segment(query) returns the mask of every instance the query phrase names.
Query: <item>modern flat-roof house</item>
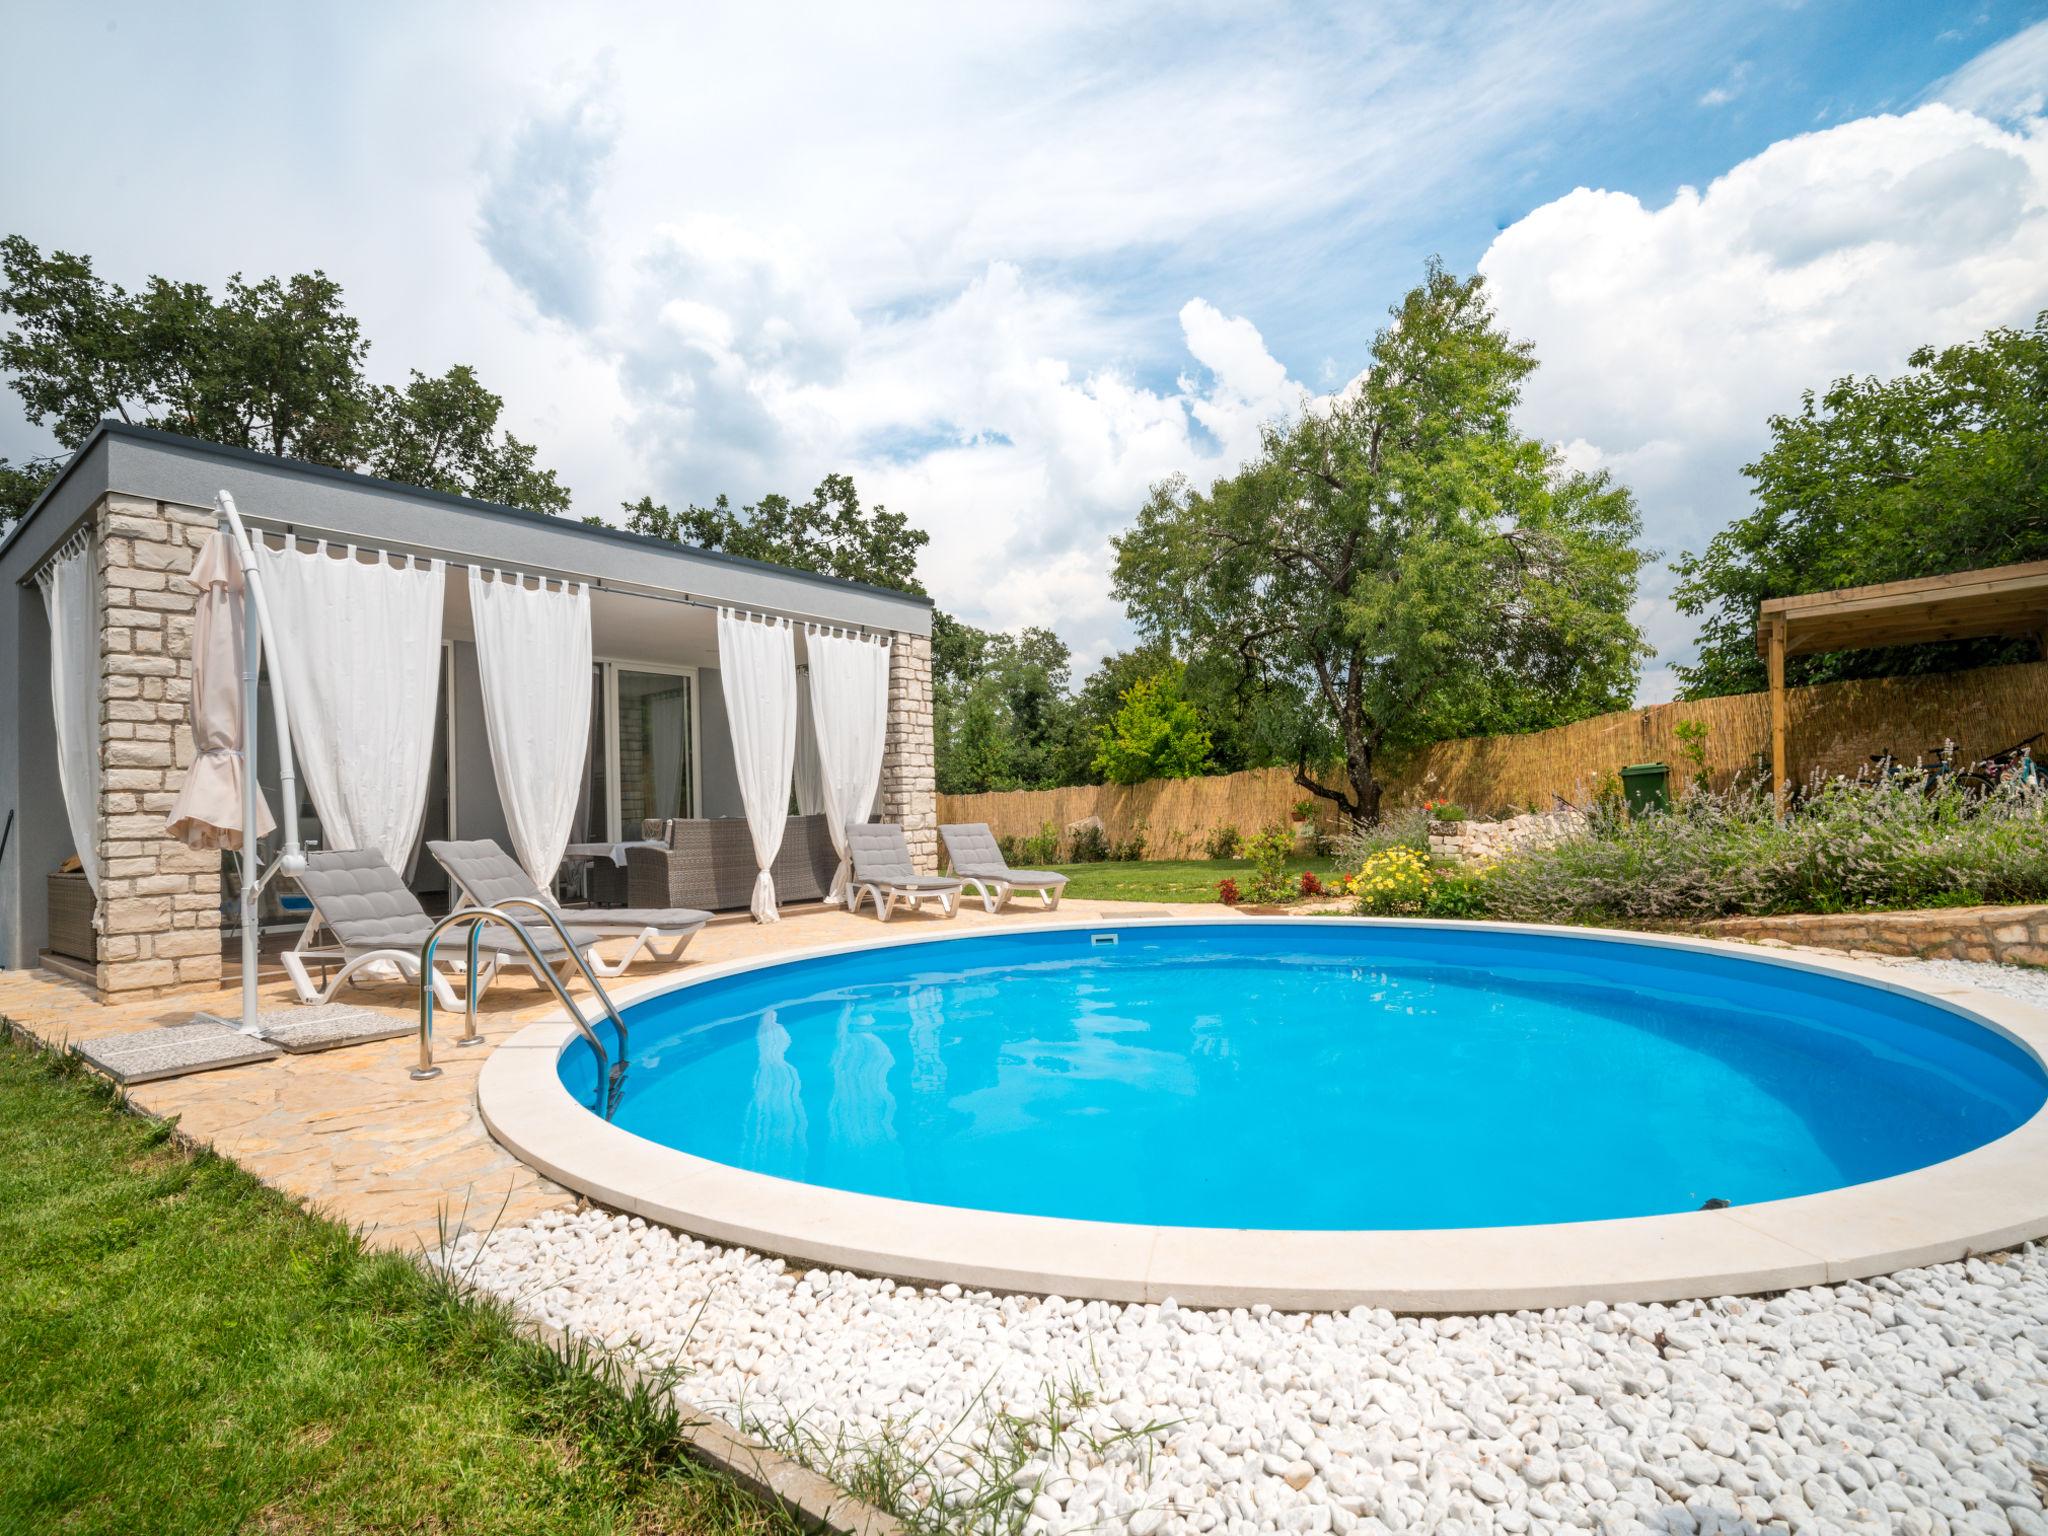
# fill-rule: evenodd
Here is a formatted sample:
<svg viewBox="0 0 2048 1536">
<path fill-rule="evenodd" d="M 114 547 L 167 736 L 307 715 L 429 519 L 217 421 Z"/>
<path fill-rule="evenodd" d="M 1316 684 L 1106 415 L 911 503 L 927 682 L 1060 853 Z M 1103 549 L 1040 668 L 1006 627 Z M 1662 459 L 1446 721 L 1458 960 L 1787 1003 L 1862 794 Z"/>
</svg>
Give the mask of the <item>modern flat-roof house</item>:
<svg viewBox="0 0 2048 1536">
<path fill-rule="evenodd" d="M 218 982 L 222 969 L 225 857 L 166 834 L 166 819 L 195 753 L 189 721 L 196 588 L 186 577 L 217 524 L 216 495 L 230 492 L 259 549 L 268 599 L 287 635 L 317 629 L 323 666 L 364 670 L 347 711 L 289 694 L 308 844 L 321 847 L 322 807 L 384 793 L 402 800 L 393 826 L 416 827 L 406 878 L 423 894 L 446 890 L 443 871 L 417 851 L 428 838 L 491 838 L 512 849 L 512 823 L 537 818 L 501 780 L 535 743 L 507 744 L 504 708 L 552 708 L 582 671 L 555 666 L 557 689 L 543 701 L 512 699 L 527 677 L 546 674 L 551 616 L 479 649 L 476 607 L 491 592 L 562 594 L 575 603 L 573 657 L 588 634 L 588 695 L 558 710 L 578 739 L 551 747 L 563 785 L 580 752 L 570 844 L 634 840 L 647 820 L 745 818 L 744 774 L 757 807 L 772 797 L 779 713 L 762 726 L 737 678 L 783 676 L 828 636 L 886 649 L 886 720 L 873 816 L 903 824 L 920 867 L 936 867 L 929 599 L 122 424 L 102 424 L 0 546 L 0 826 L 13 819 L 0 850 L 0 966 L 36 966 L 57 930 L 76 931 L 59 868 L 77 854 L 96 877 L 97 932 L 85 957 L 70 940 L 70 967 L 88 966 L 103 1000 Z M 740 621 L 770 630 L 770 660 L 721 664 L 721 629 Z M 276 810 L 276 747 L 265 691 L 257 776 Z M 58 718 L 68 695 L 85 718 L 67 732 Z M 357 567 L 339 589 L 321 560 Z M 91 780 L 90 797 L 68 804 L 67 784 Z M 52 686 L 69 659 L 78 692 Z M 80 849 L 73 823 L 90 823 L 91 849 Z M 388 675 L 394 713 L 377 715 Z"/>
</svg>

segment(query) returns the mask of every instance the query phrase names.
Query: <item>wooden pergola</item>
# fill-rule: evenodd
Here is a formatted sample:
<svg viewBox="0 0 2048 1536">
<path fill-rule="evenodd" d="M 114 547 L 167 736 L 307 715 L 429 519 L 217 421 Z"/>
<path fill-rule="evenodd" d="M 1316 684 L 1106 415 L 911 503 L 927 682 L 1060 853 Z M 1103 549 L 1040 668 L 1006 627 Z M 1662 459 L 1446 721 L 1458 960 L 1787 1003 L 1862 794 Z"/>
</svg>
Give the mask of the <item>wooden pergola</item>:
<svg viewBox="0 0 2048 1536">
<path fill-rule="evenodd" d="M 1758 650 L 1768 664 L 1773 778 L 1780 816 L 1785 809 L 1789 788 L 1786 740 L 1785 662 L 1789 656 L 1995 636 L 2038 637 L 2044 660 L 2048 660 L 2048 560 L 1932 577 L 1770 599 L 1759 606 Z"/>
</svg>

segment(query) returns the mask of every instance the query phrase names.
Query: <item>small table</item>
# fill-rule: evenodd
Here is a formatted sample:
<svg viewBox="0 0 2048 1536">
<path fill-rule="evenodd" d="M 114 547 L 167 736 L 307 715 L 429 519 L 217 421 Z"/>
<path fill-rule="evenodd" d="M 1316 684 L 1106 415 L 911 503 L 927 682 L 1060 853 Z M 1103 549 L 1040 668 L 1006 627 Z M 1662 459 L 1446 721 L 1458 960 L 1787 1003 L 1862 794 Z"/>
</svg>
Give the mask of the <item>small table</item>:
<svg viewBox="0 0 2048 1536">
<path fill-rule="evenodd" d="M 564 866 L 574 866 L 569 875 L 582 899 L 589 901 L 590 869 L 597 859 L 608 859 L 621 868 L 627 863 L 627 850 L 638 847 L 652 848 L 666 846 L 658 840 L 636 839 L 630 840 L 569 843 L 564 851 Z"/>
</svg>

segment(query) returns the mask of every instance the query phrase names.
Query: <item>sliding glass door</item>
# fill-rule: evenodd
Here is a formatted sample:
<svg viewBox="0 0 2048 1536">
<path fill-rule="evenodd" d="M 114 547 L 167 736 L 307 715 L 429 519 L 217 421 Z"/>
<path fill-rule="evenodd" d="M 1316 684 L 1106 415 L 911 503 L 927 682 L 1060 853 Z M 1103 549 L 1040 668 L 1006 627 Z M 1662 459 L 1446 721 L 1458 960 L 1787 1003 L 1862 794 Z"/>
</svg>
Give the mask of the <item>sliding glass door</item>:
<svg viewBox="0 0 2048 1536">
<path fill-rule="evenodd" d="M 610 838 L 639 838 L 643 820 L 694 817 L 699 800 L 695 746 L 695 671 L 636 663 L 602 662 L 603 708 L 593 723 L 592 767 L 604 775 Z"/>
</svg>

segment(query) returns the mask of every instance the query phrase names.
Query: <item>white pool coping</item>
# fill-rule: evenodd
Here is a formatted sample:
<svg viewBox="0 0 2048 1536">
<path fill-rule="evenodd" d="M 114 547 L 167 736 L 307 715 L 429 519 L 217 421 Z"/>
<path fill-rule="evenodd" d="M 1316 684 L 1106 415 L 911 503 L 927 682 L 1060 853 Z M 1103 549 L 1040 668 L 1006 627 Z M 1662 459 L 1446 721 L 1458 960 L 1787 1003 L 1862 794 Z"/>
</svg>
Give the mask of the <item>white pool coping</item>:
<svg viewBox="0 0 2048 1536">
<path fill-rule="evenodd" d="M 1957 1158 L 1886 1179 L 1791 1199 L 1673 1215 L 1526 1226 L 1420 1230 L 1299 1231 L 1150 1226 L 999 1213 L 870 1196 L 767 1176 L 667 1148 L 605 1122 L 569 1094 L 557 1075 L 557 1058 L 577 1037 L 576 1025 L 561 1015 L 527 1027 L 492 1053 L 479 1074 L 478 1107 L 492 1135 L 533 1167 L 595 1202 L 706 1238 L 819 1266 L 981 1289 L 1209 1307 L 1261 1304 L 1300 1310 L 1372 1305 L 1409 1313 L 1457 1313 L 1780 1291 L 1957 1259 L 2048 1235 L 2048 1106 L 2009 1134 Z M 1486 923 L 1487 931 L 1543 934 L 1730 955 L 1755 963 L 1833 975 L 1926 1000 L 2012 1039 L 2048 1067 L 2048 1011 L 1962 984 L 1911 982 L 1884 965 L 1701 938 L 1543 925 Z M 740 973 L 834 954 L 999 936 L 984 928 L 816 947 L 693 969 L 616 993 L 621 1005 Z M 1019 924 L 1018 933 L 1144 929 L 1233 923 L 1470 928 L 1467 924 L 1406 919 L 1169 917 Z"/>
</svg>

